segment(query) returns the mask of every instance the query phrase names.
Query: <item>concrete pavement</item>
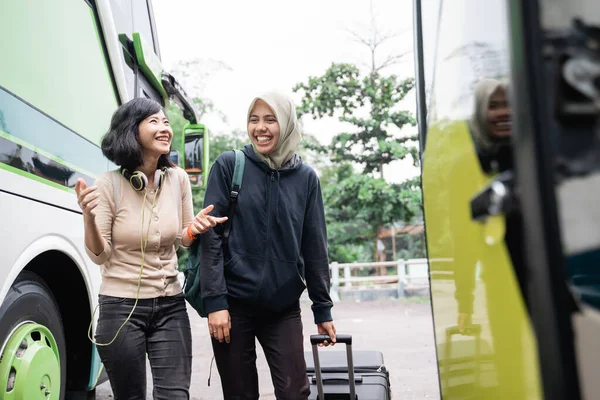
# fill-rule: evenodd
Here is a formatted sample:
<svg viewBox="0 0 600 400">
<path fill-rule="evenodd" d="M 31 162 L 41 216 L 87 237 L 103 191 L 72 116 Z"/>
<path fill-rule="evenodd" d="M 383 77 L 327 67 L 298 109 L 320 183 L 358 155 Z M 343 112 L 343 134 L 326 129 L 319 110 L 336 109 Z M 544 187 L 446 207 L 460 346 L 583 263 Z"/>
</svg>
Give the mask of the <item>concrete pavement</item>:
<svg viewBox="0 0 600 400">
<path fill-rule="evenodd" d="M 432 322 L 430 305 L 428 301 L 420 301 L 417 297 L 406 300 L 381 300 L 358 303 L 347 301 L 336 302 L 333 313 L 338 333 L 352 333 L 354 350 L 366 350 L 375 349 L 383 352 L 386 366 L 390 372 L 392 398 L 405 400 L 440 399 Z M 201 318 L 190 307 L 189 312 L 193 330 L 194 356 L 191 395 L 191 400 L 215 400 L 222 399 L 219 376 L 216 367 L 213 366 L 211 386 L 207 387 L 207 382 L 212 354 L 206 319 Z M 269 372 L 262 350 L 257 342 L 257 361 L 261 399 L 275 400 Z M 305 340 L 305 349 L 310 350 L 308 336 L 317 332 L 312 320 L 309 303 L 303 301 L 302 306 Z M 105 382 L 97 390 L 97 400 L 108 400 L 113 398 L 109 383 Z M 147 399 L 152 399 L 151 373 L 148 368 L 148 390 Z"/>
</svg>

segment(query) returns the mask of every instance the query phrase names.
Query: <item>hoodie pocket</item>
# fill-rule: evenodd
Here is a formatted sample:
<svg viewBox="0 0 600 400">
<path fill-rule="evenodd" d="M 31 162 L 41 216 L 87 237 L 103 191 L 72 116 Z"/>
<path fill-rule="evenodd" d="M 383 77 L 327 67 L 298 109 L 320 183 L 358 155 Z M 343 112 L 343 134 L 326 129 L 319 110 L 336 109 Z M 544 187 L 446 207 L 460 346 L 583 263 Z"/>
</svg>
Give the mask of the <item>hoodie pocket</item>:
<svg viewBox="0 0 600 400">
<path fill-rule="evenodd" d="M 271 310 L 276 311 L 284 310 L 298 301 L 302 293 L 306 288 L 305 281 L 301 276 L 296 262 L 283 261 L 279 260 L 269 260 L 258 298 L 260 304 Z"/>
<path fill-rule="evenodd" d="M 246 300 L 254 300 L 260 284 L 261 273 L 264 260 L 258 257 L 254 257 L 246 254 L 236 254 L 234 253 L 224 266 L 224 271 L 228 292 L 234 298 Z"/>
</svg>

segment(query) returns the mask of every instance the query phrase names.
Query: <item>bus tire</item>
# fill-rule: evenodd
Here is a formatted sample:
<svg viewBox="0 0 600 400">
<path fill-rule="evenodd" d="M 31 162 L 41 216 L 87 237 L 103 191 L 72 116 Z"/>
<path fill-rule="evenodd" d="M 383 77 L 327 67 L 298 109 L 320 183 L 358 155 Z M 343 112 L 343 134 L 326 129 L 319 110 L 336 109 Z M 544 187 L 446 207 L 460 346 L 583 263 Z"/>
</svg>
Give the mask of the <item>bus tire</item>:
<svg viewBox="0 0 600 400">
<path fill-rule="evenodd" d="M 9 290 L 4 301 L 0 307 L 0 342 L 1 346 L 0 373 L 0 400 L 9 397 L 19 399 L 45 398 L 49 400 L 64 400 L 66 381 L 66 349 L 65 336 L 60 311 L 52 293 L 43 280 L 35 273 L 23 271 Z"/>
</svg>

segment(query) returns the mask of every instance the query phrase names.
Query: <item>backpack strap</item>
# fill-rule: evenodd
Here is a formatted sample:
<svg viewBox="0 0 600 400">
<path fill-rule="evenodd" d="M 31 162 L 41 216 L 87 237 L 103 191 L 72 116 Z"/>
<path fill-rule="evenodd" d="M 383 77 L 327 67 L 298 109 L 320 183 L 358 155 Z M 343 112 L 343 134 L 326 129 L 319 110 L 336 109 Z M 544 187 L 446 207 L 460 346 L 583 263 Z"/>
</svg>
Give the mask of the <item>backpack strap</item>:
<svg viewBox="0 0 600 400">
<path fill-rule="evenodd" d="M 228 220 L 224 228 L 222 243 L 225 248 L 227 247 L 229 237 L 231 230 L 239 193 L 241 189 L 245 167 L 245 156 L 243 152 L 239 150 L 234 150 L 235 154 L 235 163 L 230 192 L 228 215 Z"/>
</svg>

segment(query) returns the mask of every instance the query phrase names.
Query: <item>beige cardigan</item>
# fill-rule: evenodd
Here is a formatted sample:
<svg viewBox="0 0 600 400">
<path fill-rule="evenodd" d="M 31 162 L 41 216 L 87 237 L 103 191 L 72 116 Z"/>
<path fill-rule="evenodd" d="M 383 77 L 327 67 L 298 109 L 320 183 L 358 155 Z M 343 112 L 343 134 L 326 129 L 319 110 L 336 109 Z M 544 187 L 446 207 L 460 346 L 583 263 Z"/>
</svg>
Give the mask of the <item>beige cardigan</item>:
<svg viewBox="0 0 600 400">
<path fill-rule="evenodd" d="M 87 254 L 94 263 L 101 265 L 102 283 L 100 287 L 100 294 L 135 299 L 142 260 L 141 242 L 142 226 L 142 209 L 144 209 L 143 234 L 144 239 L 148 233 L 139 299 L 176 295 L 182 291 L 178 278 L 176 249 L 180 246 L 182 232 L 194 219 L 191 186 L 186 172 L 180 168 L 170 168 L 158 191 L 153 210 L 152 205 L 157 190 L 147 190 L 144 206 L 144 192 L 136 192 L 123 176 L 114 177 L 115 172 L 108 172 L 101 175 L 96 179 L 100 201 L 99 205 L 95 208 L 96 222 L 104 242 L 103 251 L 97 256 L 86 247 Z M 173 179 L 179 179 L 179 191 L 173 189 Z M 113 188 L 113 181 L 120 182 L 120 189 L 115 192 Z M 119 197 L 117 211 L 113 197 L 116 192 Z M 181 203 L 181 223 L 180 220 L 177 201 Z M 181 193 L 181 198 L 174 198 L 177 192 Z"/>
</svg>

